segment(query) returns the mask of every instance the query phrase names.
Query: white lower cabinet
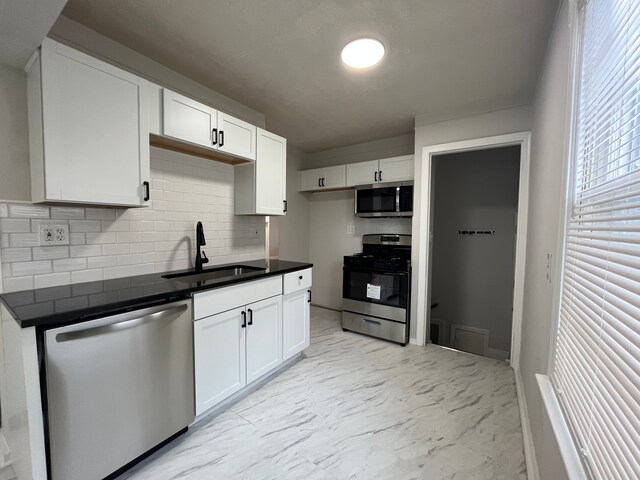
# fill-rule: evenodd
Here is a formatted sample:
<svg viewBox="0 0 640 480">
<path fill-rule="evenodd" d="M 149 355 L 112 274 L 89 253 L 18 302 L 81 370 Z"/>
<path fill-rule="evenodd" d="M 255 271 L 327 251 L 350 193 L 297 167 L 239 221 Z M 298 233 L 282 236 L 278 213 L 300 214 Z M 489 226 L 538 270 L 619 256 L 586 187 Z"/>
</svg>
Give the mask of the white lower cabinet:
<svg viewBox="0 0 640 480">
<path fill-rule="evenodd" d="M 299 353 L 310 345 L 310 307 L 311 295 L 310 290 L 305 289 L 293 292 L 283 296 L 283 349 L 283 361 L 288 359 Z"/>
<path fill-rule="evenodd" d="M 246 370 L 247 384 L 251 383 L 282 363 L 282 296 L 277 296 L 260 301 L 247 306 L 246 313 L 247 318 L 246 337 Z"/>
<path fill-rule="evenodd" d="M 251 383 L 278 367 L 283 361 L 283 312 L 282 277 L 274 277 L 269 279 L 255 282 L 250 282 L 194 295 L 194 357 L 195 379 L 195 414 L 199 416 Z M 234 307 L 230 302 L 234 299 L 246 304 L 218 313 L 211 308 L 216 304 L 222 308 Z M 261 299 L 260 292 L 269 292 L 272 296 Z M 273 295 L 275 285 L 279 285 L 276 295 Z M 227 303 L 222 302 L 223 294 Z"/>
<path fill-rule="evenodd" d="M 199 415 L 242 388 L 246 385 L 246 330 L 243 326 L 245 311 L 243 307 L 198 320 L 194 324 L 194 342 L 196 401 L 196 415 Z"/>
</svg>

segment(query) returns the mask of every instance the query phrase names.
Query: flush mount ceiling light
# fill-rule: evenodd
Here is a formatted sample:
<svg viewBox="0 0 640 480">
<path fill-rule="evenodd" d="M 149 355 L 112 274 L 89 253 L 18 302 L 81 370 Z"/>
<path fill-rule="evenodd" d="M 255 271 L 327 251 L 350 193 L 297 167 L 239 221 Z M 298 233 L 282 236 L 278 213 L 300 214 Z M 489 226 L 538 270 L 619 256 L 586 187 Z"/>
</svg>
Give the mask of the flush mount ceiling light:
<svg viewBox="0 0 640 480">
<path fill-rule="evenodd" d="M 354 68 L 363 69 L 373 66 L 380 62 L 384 56 L 385 52 L 385 48 L 381 42 L 372 38 L 360 38 L 349 43 L 344 47 L 341 53 L 341 60 L 347 65 Z"/>
</svg>

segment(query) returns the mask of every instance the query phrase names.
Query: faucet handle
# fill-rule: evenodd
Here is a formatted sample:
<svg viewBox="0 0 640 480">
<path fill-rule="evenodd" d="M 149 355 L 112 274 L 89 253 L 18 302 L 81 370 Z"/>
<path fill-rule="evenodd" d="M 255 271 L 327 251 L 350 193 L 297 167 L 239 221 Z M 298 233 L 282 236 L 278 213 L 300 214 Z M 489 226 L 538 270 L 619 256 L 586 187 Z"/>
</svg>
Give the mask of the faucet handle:
<svg viewBox="0 0 640 480">
<path fill-rule="evenodd" d="M 202 258 L 201 260 L 203 264 L 210 262 L 204 251 L 201 252 Z"/>
</svg>

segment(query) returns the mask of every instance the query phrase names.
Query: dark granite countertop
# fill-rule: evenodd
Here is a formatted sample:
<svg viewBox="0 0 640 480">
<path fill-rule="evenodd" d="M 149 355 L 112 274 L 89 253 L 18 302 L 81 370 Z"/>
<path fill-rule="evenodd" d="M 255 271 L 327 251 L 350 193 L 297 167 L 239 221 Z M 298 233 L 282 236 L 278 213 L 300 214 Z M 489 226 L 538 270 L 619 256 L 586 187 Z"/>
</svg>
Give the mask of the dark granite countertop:
<svg viewBox="0 0 640 480">
<path fill-rule="evenodd" d="M 231 264 L 211 266 L 203 271 L 237 265 L 246 265 L 265 269 L 231 277 L 202 281 L 187 282 L 174 278 L 168 279 L 163 276 L 189 272 L 185 270 L 144 275 L 31 290 L 0 294 L 0 300 L 22 328 L 35 326 L 42 328 L 46 328 L 84 321 L 188 297 L 193 293 L 310 268 L 313 264 L 272 259 L 241 262 Z"/>
</svg>

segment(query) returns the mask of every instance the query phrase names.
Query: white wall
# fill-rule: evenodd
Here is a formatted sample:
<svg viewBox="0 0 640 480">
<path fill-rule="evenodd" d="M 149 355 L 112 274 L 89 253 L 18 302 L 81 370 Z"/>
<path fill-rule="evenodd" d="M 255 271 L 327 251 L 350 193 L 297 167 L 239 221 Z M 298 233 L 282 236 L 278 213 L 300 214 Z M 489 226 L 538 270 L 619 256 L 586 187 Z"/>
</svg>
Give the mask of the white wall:
<svg viewBox="0 0 640 480">
<path fill-rule="evenodd" d="M 21 201 L 27 201 L 31 198 L 29 154 L 27 118 L 26 74 L 22 71 L 6 65 L 0 65 L 0 200 Z"/>
<path fill-rule="evenodd" d="M 521 132 L 530 130 L 532 125 L 532 107 L 524 106 L 444 122 L 424 125 L 420 117 L 416 117 L 415 142 L 415 159 L 414 204 L 414 219 L 419 219 L 422 214 L 418 200 L 421 196 L 423 188 L 421 184 L 422 168 L 422 151 L 424 147 L 428 146 L 498 135 Z M 410 338 L 416 340 L 416 327 L 417 289 L 419 269 L 413 264 L 411 308 Z M 414 220 L 414 232 L 419 224 Z M 416 241 L 421 241 L 414 236 L 414 247 Z"/>
<path fill-rule="evenodd" d="M 278 243 L 274 253 L 283 260 L 302 261 L 309 261 L 309 194 L 298 192 L 298 170 L 305 168 L 306 154 L 293 146 L 287 145 L 287 174 L 286 193 L 288 210 L 286 215 L 281 217 L 270 217 L 271 228 L 278 233 L 270 238 Z"/>
<path fill-rule="evenodd" d="M 200 219 L 204 224 L 207 244 L 204 248 L 212 264 L 216 264 L 264 258 L 264 217 L 233 216 L 233 166 L 160 149 L 151 148 L 151 200 L 149 208 L 129 209 L 92 208 L 15 204 L 0 204 L 0 253 L 5 291 L 13 291 L 181 269 L 193 266 L 195 251 L 195 224 Z M 68 224 L 70 233 L 70 246 L 39 247 L 38 227 L 40 223 Z M 257 226 L 260 234 L 258 239 L 250 239 L 250 225 Z"/>
<path fill-rule="evenodd" d="M 508 358 L 511 343 L 515 242 L 515 225 L 518 201 L 520 146 L 435 156 L 435 188 L 432 295 L 431 302 L 439 304 L 431 315 L 439 319 L 447 335 L 452 324 L 474 327 L 489 331 L 489 347 L 499 351 L 492 354 L 504 359 Z M 458 230 L 493 230 L 495 235 L 460 235 Z"/>
<path fill-rule="evenodd" d="M 558 214 L 563 205 L 562 199 L 563 171 L 565 160 L 567 107 L 570 64 L 570 44 L 568 2 L 565 0 L 561 6 L 550 42 L 535 96 L 531 151 L 529 226 L 528 230 L 525 287 L 520 367 L 541 479 L 562 479 L 567 478 L 538 388 L 534 373 L 547 373 L 552 334 L 555 326 L 553 315 L 553 292 L 560 286 L 549 284 L 546 280 L 546 253 L 555 254 L 558 240 L 559 226 Z"/>
</svg>

